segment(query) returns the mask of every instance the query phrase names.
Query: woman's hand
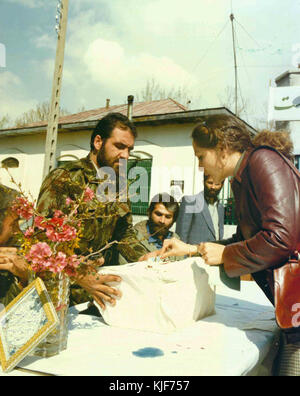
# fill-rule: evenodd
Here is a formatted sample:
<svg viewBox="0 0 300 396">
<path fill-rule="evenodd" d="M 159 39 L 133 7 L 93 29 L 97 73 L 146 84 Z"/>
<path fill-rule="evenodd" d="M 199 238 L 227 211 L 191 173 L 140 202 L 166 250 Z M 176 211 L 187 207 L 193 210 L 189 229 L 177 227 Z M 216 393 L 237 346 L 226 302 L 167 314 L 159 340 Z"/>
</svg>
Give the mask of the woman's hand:
<svg viewBox="0 0 300 396">
<path fill-rule="evenodd" d="M 160 255 L 162 259 L 172 256 L 177 256 L 192 255 L 196 253 L 197 253 L 197 246 L 184 243 L 184 242 L 176 238 L 173 238 L 169 239 L 165 239 L 163 245 L 163 246 L 160 252 Z"/>
<path fill-rule="evenodd" d="M 155 257 L 160 256 L 161 250 L 155 250 L 157 251 L 153 251 L 146 254 L 145 255 L 140 257 L 138 261 L 140 262 L 142 261 L 146 261 L 151 258 Z"/>
<path fill-rule="evenodd" d="M 206 242 L 205 243 L 201 243 L 198 249 L 199 252 L 207 265 L 219 265 L 223 263 L 223 253 L 225 246 L 216 243 Z"/>
<path fill-rule="evenodd" d="M 23 285 L 27 284 L 28 276 L 28 265 L 23 257 L 19 256 L 16 248 L 4 247 L 0 247 L 0 270 L 6 270 L 10 272 L 14 275 L 18 277 Z"/>
</svg>

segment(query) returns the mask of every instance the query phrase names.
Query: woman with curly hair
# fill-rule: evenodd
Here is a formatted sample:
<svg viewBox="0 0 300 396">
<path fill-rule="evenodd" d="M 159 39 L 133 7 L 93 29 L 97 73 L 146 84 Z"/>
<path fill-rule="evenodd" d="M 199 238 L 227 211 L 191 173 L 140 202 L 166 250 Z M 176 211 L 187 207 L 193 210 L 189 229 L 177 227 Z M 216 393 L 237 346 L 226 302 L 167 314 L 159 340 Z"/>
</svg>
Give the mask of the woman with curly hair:
<svg viewBox="0 0 300 396">
<path fill-rule="evenodd" d="M 288 133 L 283 131 L 275 132 L 264 130 L 252 138 L 245 126 L 232 117 L 219 115 L 210 118 L 195 127 L 192 134 L 194 152 L 199 161 L 199 166 L 204 168 L 205 173 L 210 174 L 217 182 L 221 182 L 228 177 L 232 176 L 231 185 L 235 200 L 238 225 L 236 234 L 229 239 L 215 243 L 203 243 L 199 245 L 187 245 L 180 241 L 172 240 L 165 240 L 161 253 L 163 258 L 168 256 L 200 253 L 207 264 L 212 265 L 223 265 L 228 277 L 237 277 L 251 273 L 254 279 L 274 305 L 274 297 L 272 289 L 273 269 L 285 263 L 294 252 L 299 249 L 300 237 L 300 180 L 298 171 L 291 162 L 293 146 Z M 295 327 L 292 332 L 283 332 L 284 340 L 279 375 L 300 375 L 300 327 Z"/>
</svg>

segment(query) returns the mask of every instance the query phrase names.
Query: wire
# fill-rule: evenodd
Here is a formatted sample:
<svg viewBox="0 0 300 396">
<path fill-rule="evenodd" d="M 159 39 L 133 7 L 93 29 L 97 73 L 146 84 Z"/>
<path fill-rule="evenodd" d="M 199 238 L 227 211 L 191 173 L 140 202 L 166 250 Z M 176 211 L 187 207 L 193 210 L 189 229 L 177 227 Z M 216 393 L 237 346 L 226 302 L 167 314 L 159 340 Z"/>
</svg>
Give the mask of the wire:
<svg viewBox="0 0 300 396">
<path fill-rule="evenodd" d="M 258 46 L 260 49 L 263 49 L 260 45 L 248 32 L 243 26 L 244 25 L 242 25 L 235 19 L 236 22 L 246 33 Z"/>
<path fill-rule="evenodd" d="M 245 63 L 244 54 L 240 51 L 238 51 L 241 56 L 242 61 L 245 69 L 248 80 L 250 83 L 250 84 L 252 83 L 252 79 L 249 74 Z M 236 34 L 236 40 L 239 47 L 239 43 L 237 37 L 237 36 Z"/>
<path fill-rule="evenodd" d="M 285 67 L 290 68 L 290 65 L 246 65 L 242 66 L 238 66 L 238 68 L 246 67 L 251 68 L 265 68 L 263 67 L 270 68 L 283 68 Z"/>
<path fill-rule="evenodd" d="M 223 27 L 215 38 L 212 42 L 208 47 L 202 58 L 201 58 L 199 62 L 197 62 L 197 63 L 192 70 L 192 72 L 202 63 L 206 56 L 217 40 L 223 32 L 227 26 L 229 22 L 227 21 Z"/>
</svg>

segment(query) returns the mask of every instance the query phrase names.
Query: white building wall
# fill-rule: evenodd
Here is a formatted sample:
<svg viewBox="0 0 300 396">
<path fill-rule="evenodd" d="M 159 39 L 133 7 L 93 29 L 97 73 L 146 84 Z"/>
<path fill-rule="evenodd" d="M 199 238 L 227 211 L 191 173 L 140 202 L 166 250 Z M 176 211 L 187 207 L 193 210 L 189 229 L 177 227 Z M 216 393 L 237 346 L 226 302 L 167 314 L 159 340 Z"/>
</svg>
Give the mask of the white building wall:
<svg viewBox="0 0 300 396">
<path fill-rule="evenodd" d="M 197 162 L 194 155 L 190 137 L 193 125 L 166 125 L 151 127 L 139 127 L 134 151 L 144 152 L 153 157 L 150 196 L 163 191 L 170 192 L 170 180 L 184 180 L 184 194 L 195 194 L 203 189 L 202 175 L 198 170 Z M 37 198 L 42 179 L 44 156 L 45 135 L 36 134 L 16 137 L 8 137 L 0 139 L 0 162 L 9 157 L 13 157 L 19 159 L 20 168 L 10 170 L 19 184 L 20 181 L 25 191 L 30 191 L 34 198 Z M 90 131 L 59 133 L 57 144 L 57 158 L 63 160 L 71 160 L 75 157 L 81 158 L 87 155 L 89 150 Z M 5 170 L 0 169 L 0 179 L 2 183 L 13 187 Z"/>
<path fill-rule="evenodd" d="M 178 125 L 171 124 L 152 127 L 150 126 L 139 127 L 134 152 L 145 152 L 153 158 L 150 194 L 150 200 L 157 192 L 170 192 L 170 180 L 184 180 L 184 195 L 190 195 L 195 194 L 203 190 L 203 173 L 198 170 L 198 162 L 194 155 L 192 145 L 191 134 L 194 124 Z M 36 134 L 16 137 L 0 138 L 0 164 L 5 158 L 13 157 L 18 159 L 20 166 L 10 170 L 17 183 L 21 183 L 23 189 L 37 199 L 42 180 L 44 157 L 45 135 Z M 57 144 L 57 158 L 63 160 L 85 157 L 89 152 L 90 131 L 59 133 Z M 0 182 L 16 189 L 5 169 L 0 168 Z M 236 227 L 226 226 L 226 236 L 230 236 Z M 229 189 L 227 181 L 225 187 L 225 196 L 227 196 Z M 134 216 L 134 223 L 140 220 L 140 216 Z"/>
</svg>

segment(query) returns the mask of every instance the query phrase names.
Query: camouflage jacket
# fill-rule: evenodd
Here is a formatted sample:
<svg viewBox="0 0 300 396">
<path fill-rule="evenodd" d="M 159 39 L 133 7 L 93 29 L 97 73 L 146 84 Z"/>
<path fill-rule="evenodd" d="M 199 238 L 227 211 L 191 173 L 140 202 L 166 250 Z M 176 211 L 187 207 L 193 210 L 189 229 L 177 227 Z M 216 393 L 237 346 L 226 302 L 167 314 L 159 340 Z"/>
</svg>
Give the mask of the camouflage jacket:
<svg viewBox="0 0 300 396">
<path fill-rule="evenodd" d="M 118 243 L 102 252 L 105 259 L 105 265 L 118 265 L 118 252 L 121 252 L 128 262 L 134 262 L 147 252 L 137 239 L 133 229 L 130 202 L 121 202 L 114 199 L 104 204 L 96 200 L 89 201 L 89 208 L 90 218 L 83 220 L 83 232 L 79 242 L 79 250 L 75 253 L 85 255 L 91 252 L 96 252 L 108 243 L 116 240 Z M 81 196 L 85 187 L 88 186 L 95 193 L 101 181 L 97 178 L 96 168 L 88 156 L 77 161 L 73 161 L 53 170 L 46 178 L 42 184 L 39 195 L 37 208 L 40 213 L 46 216 L 51 216 L 56 209 L 60 209 L 67 214 L 66 198 L 69 197 L 74 200 Z M 91 296 L 84 290 L 75 284 L 71 286 L 70 305 L 79 304 L 88 301 L 92 301 Z"/>
<path fill-rule="evenodd" d="M 106 203 L 102 203 L 96 200 L 90 201 L 89 212 L 91 216 L 83 221 L 84 229 L 79 244 L 79 254 L 88 254 L 91 249 L 95 252 L 102 248 L 105 244 L 114 241 L 118 241 L 116 248 L 130 262 L 136 261 L 147 252 L 137 239 L 133 229 L 130 202 L 121 202 L 115 199 Z M 54 210 L 59 209 L 66 213 L 68 209 L 66 205 L 66 198 L 76 199 L 83 193 L 83 186 L 88 186 L 96 193 L 97 188 L 101 182 L 97 177 L 97 173 L 94 165 L 88 156 L 80 160 L 68 163 L 54 170 L 47 176 L 42 185 L 38 199 L 38 211 L 46 216 L 52 215 Z M 119 264 L 116 262 L 112 262 L 112 255 L 113 249 L 109 249 L 105 254 L 105 265 Z"/>
<path fill-rule="evenodd" d="M 4 270 L 0 270 L 0 304 L 7 305 L 19 294 L 22 289 L 19 285 L 18 279 L 12 274 L 8 271 Z M 1 184 L 0 185 L 0 234 L 2 231 L 2 225 L 8 210 L 11 206 L 12 201 L 14 200 L 18 193 L 14 190 Z M 11 246 L 15 245 L 15 243 L 12 236 L 5 244 L 5 246 Z"/>
</svg>

